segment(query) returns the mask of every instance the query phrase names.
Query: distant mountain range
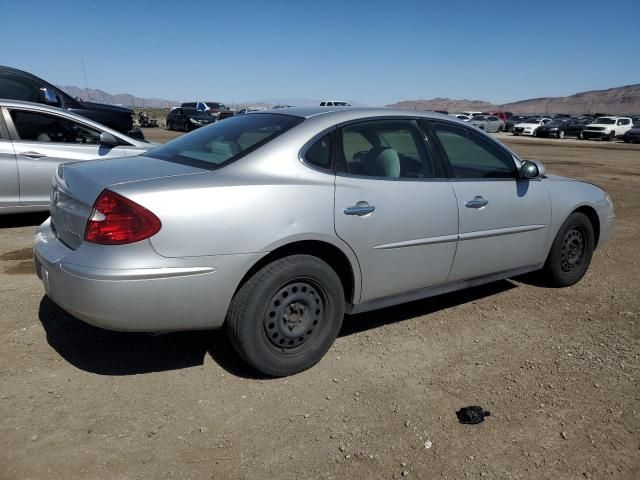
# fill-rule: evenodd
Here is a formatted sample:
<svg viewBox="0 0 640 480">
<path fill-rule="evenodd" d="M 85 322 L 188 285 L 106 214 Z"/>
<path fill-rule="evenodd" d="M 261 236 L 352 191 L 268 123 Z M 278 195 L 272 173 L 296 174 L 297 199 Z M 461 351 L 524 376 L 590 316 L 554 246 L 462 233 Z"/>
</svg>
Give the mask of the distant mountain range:
<svg viewBox="0 0 640 480">
<path fill-rule="evenodd" d="M 408 100 L 386 105 L 390 107 L 417 110 L 443 110 L 454 112 L 475 110 L 480 111 L 499 110 L 510 111 L 516 113 L 556 113 L 579 114 L 600 112 L 613 114 L 636 113 L 640 112 L 640 84 L 601 90 L 587 91 L 564 97 L 547 97 L 524 100 L 500 105 L 480 100 L 455 100 L 447 98 L 436 98 L 429 100 Z"/>
<path fill-rule="evenodd" d="M 558 113 L 577 114 L 603 112 L 608 113 L 640 113 L 640 84 L 601 90 L 587 91 L 564 97 L 546 97 L 525 100 L 503 104 L 496 104 L 481 100 L 438 98 L 427 100 L 407 100 L 388 105 L 390 107 L 417 110 L 445 110 L 451 112 L 467 110 L 487 111 L 492 110 L 503 110 L 518 113 Z M 73 86 L 58 86 L 73 97 L 95 102 L 141 108 L 166 108 L 180 105 L 180 101 L 152 98 L 143 98 L 124 93 L 113 95 L 98 89 L 86 89 Z M 236 104 L 239 108 L 248 107 L 259 107 L 266 108 L 277 105 L 310 106 L 319 106 L 320 99 L 296 98 L 266 98 L 253 102 L 244 102 Z M 352 106 L 365 106 L 363 103 L 353 100 L 347 100 Z"/>
<path fill-rule="evenodd" d="M 124 93 L 113 95 L 98 89 L 87 89 L 74 86 L 66 86 L 58 85 L 58 87 L 74 98 L 79 98 L 86 101 L 116 105 L 132 108 L 133 107 L 139 108 L 143 107 L 148 108 L 166 108 L 174 106 L 179 106 L 181 102 L 155 98 L 143 98 Z"/>
</svg>

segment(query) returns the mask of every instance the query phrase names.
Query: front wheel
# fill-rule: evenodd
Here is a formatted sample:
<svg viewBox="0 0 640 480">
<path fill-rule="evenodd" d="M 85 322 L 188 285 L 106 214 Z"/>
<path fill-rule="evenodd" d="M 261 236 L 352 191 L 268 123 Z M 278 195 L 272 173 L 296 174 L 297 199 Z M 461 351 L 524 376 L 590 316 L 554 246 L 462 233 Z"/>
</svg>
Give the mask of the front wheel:
<svg viewBox="0 0 640 480">
<path fill-rule="evenodd" d="M 577 137 L 578 139 L 583 140 L 584 140 L 584 135 L 582 131 L 579 131 Z"/>
<path fill-rule="evenodd" d="M 171 131 L 172 129 L 171 123 L 168 119 L 166 122 L 166 126 L 167 130 Z"/>
<path fill-rule="evenodd" d="M 611 131 L 608 137 L 608 141 L 610 142 L 613 142 L 615 139 L 615 132 Z"/>
<path fill-rule="evenodd" d="M 565 137 L 565 133 L 564 130 L 559 130 L 558 135 L 557 134 L 558 139 L 563 139 Z"/>
<path fill-rule="evenodd" d="M 561 287 L 571 286 L 579 281 L 585 274 L 590 264 L 595 244 L 593 227 L 588 217 L 582 213 L 576 212 L 570 215 L 560 228 L 554 240 L 543 270 L 547 281 L 550 286 Z"/>
<path fill-rule="evenodd" d="M 341 282 L 335 271 L 324 260 L 308 255 L 293 255 L 272 262 L 257 272 L 241 287 L 232 300 L 226 319 L 227 330 L 230 340 L 238 354 L 252 367 L 268 376 L 281 377 L 301 372 L 316 364 L 330 348 L 339 332 L 344 314 L 345 300 Z"/>
</svg>

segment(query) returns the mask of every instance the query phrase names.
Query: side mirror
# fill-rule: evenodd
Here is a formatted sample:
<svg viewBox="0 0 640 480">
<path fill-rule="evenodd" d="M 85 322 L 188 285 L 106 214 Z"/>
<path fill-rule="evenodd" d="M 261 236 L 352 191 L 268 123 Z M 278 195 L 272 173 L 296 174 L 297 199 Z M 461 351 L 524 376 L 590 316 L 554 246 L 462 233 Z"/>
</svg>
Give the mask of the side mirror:
<svg viewBox="0 0 640 480">
<path fill-rule="evenodd" d="M 536 161 L 525 160 L 520 167 L 520 174 L 521 178 L 526 179 L 531 179 L 538 178 L 544 175 L 545 170 L 542 164 Z"/>
<path fill-rule="evenodd" d="M 57 106 L 61 106 L 61 101 L 59 96 L 54 92 L 43 87 L 40 88 L 38 98 L 40 102 L 48 105 Z"/>
<path fill-rule="evenodd" d="M 101 132 L 100 135 L 100 144 L 106 146 L 110 146 L 112 147 L 119 146 L 121 143 L 115 136 L 110 133 L 106 132 Z"/>
</svg>

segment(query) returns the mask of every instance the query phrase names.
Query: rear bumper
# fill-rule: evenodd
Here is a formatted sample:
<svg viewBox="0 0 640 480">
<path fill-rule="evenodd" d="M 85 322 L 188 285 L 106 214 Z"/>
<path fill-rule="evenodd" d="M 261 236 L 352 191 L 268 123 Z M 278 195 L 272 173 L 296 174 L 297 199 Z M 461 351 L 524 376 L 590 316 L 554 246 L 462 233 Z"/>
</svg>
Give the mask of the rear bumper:
<svg viewBox="0 0 640 480">
<path fill-rule="evenodd" d="M 218 328 L 222 326 L 230 302 L 240 280 L 258 254 L 203 257 L 184 259 L 169 259 L 157 255 L 157 265 L 148 265 L 144 268 L 99 268 L 73 263 L 77 251 L 71 250 L 57 239 L 48 220 L 39 227 L 34 239 L 34 261 L 37 274 L 42 281 L 47 295 L 51 300 L 73 316 L 95 326 L 109 330 L 155 332 Z"/>
</svg>

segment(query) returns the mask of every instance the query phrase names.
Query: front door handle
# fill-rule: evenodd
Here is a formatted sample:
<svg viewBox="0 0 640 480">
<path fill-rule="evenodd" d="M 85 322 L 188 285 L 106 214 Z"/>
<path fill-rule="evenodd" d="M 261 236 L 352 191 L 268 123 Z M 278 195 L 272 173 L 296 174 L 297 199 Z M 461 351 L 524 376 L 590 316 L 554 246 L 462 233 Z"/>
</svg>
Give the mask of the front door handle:
<svg viewBox="0 0 640 480">
<path fill-rule="evenodd" d="M 344 210 L 344 214 L 354 216 L 352 215 L 359 216 L 363 216 L 371 213 L 375 211 L 375 207 L 370 205 L 366 202 L 358 202 L 357 205 L 345 208 Z"/>
<path fill-rule="evenodd" d="M 489 202 L 481 196 L 476 196 L 474 199 L 466 202 L 465 205 L 468 208 L 472 208 L 479 209 L 487 205 Z"/>
<path fill-rule="evenodd" d="M 28 152 L 23 152 L 19 153 L 19 155 L 27 157 L 34 159 L 42 158 L 47 156 L 46 154 L 42 154 L 38 152 L 32 151 L 26 151 Z"/>
</svg>

